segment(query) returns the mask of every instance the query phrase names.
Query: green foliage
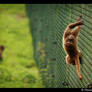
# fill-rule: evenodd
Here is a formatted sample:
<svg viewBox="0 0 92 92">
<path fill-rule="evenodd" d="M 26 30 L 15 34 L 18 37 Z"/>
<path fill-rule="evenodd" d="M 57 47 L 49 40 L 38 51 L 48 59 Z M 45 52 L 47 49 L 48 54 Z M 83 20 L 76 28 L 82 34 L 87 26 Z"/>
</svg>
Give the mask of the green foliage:
<svg viewBox="0 0 92 92">
<path fill-rule="evenodd" d="M 42 84 L 42 82 L 40 76 L 38 72 L 38 69 L 35 63 L 33 56 L 33 50 L 32 39 L 30 29 L 28 18 L 27 18 L 25 9 L 25 5 L 21 4 L 4 4 L 6 5 L 0 4 L 0 45 L 4 45 L 5 46 L 5 50 L 3 54 L 3 61 L 0 61 L 0 88 L 22 88 L 28 88 L 43 87 Z"/>
</svg>

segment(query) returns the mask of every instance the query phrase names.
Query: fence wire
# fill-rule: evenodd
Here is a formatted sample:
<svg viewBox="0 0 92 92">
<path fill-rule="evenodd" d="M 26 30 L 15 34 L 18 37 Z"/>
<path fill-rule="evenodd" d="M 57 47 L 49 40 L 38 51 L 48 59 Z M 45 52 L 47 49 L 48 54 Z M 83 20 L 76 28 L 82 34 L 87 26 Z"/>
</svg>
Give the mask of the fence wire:
<svg viewBox="0 0 92 92">
<path fill-rule="evenodd" d="M 33 38 L 34 52 L 34 56 L 37 64 L 39 68 L 39 71 L 41 74 L 44 86 L 48 88 L 85 88 L 92 87 L 92 42 L 92 4 L 28 4 L 27 6 L 26 4 L 27 10 L 27 14 L 29 14 L 30 23 L 31 27 L 31 31 Z M 78 46 L 82 53 L 82 58 L 81 71 L 83 78 L 83 79 L 81 82 L 79 79 L 76 71 L 76 67 L 71 65 L 66 65 L 65 60 L 65 54 L 64 50 L 62 46 L 62 37 L 65 29 L 67 25 L 71 23 L 76 21 L 76 19 L 81 13 L 83 17 L 84 24 L 82 27 L 82 29 L 79 35 L 79 39 Z"/>
</svg>

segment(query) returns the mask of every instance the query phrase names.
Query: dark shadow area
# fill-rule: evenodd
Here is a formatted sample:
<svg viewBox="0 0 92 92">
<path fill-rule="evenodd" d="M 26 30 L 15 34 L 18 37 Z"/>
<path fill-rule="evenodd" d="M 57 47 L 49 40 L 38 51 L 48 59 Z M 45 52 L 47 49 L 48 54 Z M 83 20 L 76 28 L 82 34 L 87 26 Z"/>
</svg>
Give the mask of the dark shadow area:
<svg viewBox="0 0 92 92">
<path fill-rule="evenodd" d="M 32 21 L 31 20 L 31 16 L 32 8 L 30 4 L 26 4 L 25 6 L 26 10 L 26 13 L 29 20 L 30 32 L 30 33 L 32 36 L 33 50 L 34 48 L 34 55 L 33 55 L 35 59 L 36 59 L 35 54 L 35 49 L 36 51 L 35 45 L 36 45 L 34 36 L 32 35 L 34 35 L 32 30 L 35 30 L 33 29 L 35 28 L 31 27 Z M 37 62 L 36 63 L 38 66 Z M 34 60 L 36 61 L 38 60 Z"/>
<path fill-rule="evenodd" d="M 47 82 L 48 82 L 48 79 L 45 79 L 49 77 L 48 76 L 47 64 L 46 64 L 47 62 L 45 58 L 46 54 L 45 56 L 46 53 L 44 52 L 48 50 L 46 50 L 46 45 L 47 45 L 45 40 L 49 38 L 47 38 L 48 32 L 47 33 L 48 25 L 48 21 L 46 20 L 48 16 L 46 16 L 48 13 L 47 14 L 48 10 L 48 5 L 36 4 L 26 4 L 25 7 L 26 5 L 26 10 L 29 21 L 30 31 L 30 35 L 32 35 L 32 39 L 34 51 L 34 55 L 35 61 L 38 67 L 39 71 L 40 74 L 43 82 L 43 85 L 47 86 L 45 85 L 49 86 Z"/>
</svg>

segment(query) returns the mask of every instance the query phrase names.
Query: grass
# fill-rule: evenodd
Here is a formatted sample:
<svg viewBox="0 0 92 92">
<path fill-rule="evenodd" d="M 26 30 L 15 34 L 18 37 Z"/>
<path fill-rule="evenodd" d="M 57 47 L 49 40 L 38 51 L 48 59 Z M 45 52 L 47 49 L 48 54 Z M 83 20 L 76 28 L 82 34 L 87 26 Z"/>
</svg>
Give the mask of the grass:
<svg viewBox="0 0 92 92">
<path fill-rule="evenodd" d="M 0 45 L 4 45 L 5 46 L 5 50 L 3 54 L 3 61 L 0 61 L 0 88 L 41 88 L 43 87 L 40 75 L 39 75 L 37 66 L 36 65 L 33 56 L 34 51 L 33 53 L 32 37 L 30 32 L 30 28 L 28 19 L 26 15 L 25 5 L 23 4 L 0 4 Z"/>
</svg>

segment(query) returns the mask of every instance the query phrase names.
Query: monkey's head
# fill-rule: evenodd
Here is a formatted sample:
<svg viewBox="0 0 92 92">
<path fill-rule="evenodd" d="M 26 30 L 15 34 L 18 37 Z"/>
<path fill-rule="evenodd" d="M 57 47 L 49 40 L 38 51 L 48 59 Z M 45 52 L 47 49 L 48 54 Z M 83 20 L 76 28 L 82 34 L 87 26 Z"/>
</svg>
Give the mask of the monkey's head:
<svg viewBox="0 0 92 92">
<path fill-rule="evenodd" d="M 76 45 L 76 39 L 75 35 L 74 35 L 70 32 L 69 34 L 68 32 L 65 36 L 65 45 L 67 46 L 71 46 L 69 47 L 74 46 Z"/>
</svg>

